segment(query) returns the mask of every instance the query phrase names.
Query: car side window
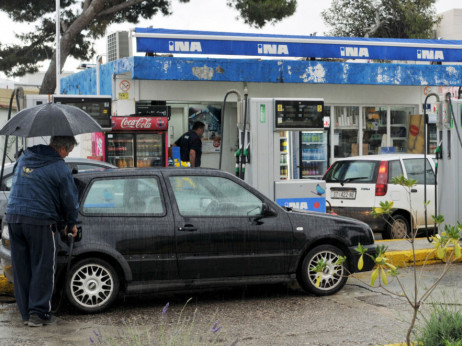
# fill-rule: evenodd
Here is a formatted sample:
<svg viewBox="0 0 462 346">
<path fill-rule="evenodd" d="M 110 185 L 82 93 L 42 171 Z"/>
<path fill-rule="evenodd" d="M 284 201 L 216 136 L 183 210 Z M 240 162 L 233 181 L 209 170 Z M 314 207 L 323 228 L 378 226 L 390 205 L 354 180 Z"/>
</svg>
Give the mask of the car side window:
<svg viewBox="0 0 462 346">
<path fill-rule="evenodd" d="M 86 214 L 111 214 L 124 215 L 128 214 L 151 215 L 164 215 L 164 206 L 160 194 L 158 180 L 155 178 L 150 178 L 132 177 L 134 178 L 114 179 L 101 179 L 93 182 L 84 200 L 83 205 L 82 212 Z"/>
<path fill-rule="evenodd" d="M 189 176 L 174 176 L 169 178 L 177 203 L 180 214 L 184 216 L 233 216 L 246 217 L 260 214 L 262 210 L 262 200 L 240 185 L 226 178 L 221 177 Z"/>
<path fill-rule="evenodd" d="M 424 159 L 418 158 L 413 159 L 403 159 L 404 166 L 407 174 L 408 179 L 413 179 L 417 180 L 417 184 L 424 184 L 424 171 L 426 175 L 426 184 L 435 184 L 435 178 L 434 173 L 428 159 L 426 160 L 425 165 L 425 170 L 424 167 Z"/>
<path fill-rule="evenodd" d="M 394 178 L 399 177 L 403 175 L 403 171 L 402 169 L 401 162 L 398 160 L 392 160 L 394 161 L 389 161 L 389 181 L 390 181 Z"/>
</svg>

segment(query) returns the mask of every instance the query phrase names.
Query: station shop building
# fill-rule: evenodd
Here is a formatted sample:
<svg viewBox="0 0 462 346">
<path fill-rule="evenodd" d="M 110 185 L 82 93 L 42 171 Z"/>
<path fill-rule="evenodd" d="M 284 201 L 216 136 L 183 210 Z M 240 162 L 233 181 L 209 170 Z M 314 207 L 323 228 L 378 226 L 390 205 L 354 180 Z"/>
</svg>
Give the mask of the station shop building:
<svg viewBox="0 0 462 346">
<path fill-rule="evenodd" d="M 423 103 L 428 99 L 428 113 L 435 110 L 436 97 L 426 97 L 437 93 L 442 98 L 449 91 L 453 98 L 458 98 L 462 79 L 462 41 L 414 40 L 358 39 L 238 34 L 231 38 L 221 33 L 212 39 L 212 33 L 170 31 L 159 29 L 136 29 L 137 48 L 138 52 L 145 52 L 147 56 L 131 56 L 115 60 L 61 79 L 59 93 L 70 95 L 110 95 L 112 99 L 112 117 L 136 114 L 139 105 L 166 104 L 171 110 L 168 132 L 169 146 L 188 129 L 191 110 L 209 109 L 222 109 L 225 95 L 232 89 L 244 96 L 244 90 L 248 90 L 248 98 L 283 98 L 300 99 L 315 98 L 324 100 L 324 114 L 327 118 L 328 134 L 328 164 L 341 157 L 382 153 L 383 148 L 397 152 L 423 152 L 424 146 L 415 137 L 423 122 Z M 236 152 L 239 142 L 236 95 L 228 95 L 221 127 L 223 133 L 223 169 L 234 173 Z M 205 140 L 202 167 L 218 168 L 219 152 Z M 428 149 L 429 154 L 436 146 L 436 131 L 429 128 Z M 195 57 L 183 56 L 174 49 L 186 46 Z M 218 41 L 222 43 L 221 48 L 208 47 Z M 217 54 L 228 54 L 226 58 L 217 58 Z M 194 43 L 199 41 L 200 53 Z M 229 58 L 236 53 L 240 58 Z M 86 155 L 92 155 L 88 146 Z M 182 42 L 176 48 L 175 42 Z M 288 53 L 297 50 L 293 55 Z"/>
</svg>

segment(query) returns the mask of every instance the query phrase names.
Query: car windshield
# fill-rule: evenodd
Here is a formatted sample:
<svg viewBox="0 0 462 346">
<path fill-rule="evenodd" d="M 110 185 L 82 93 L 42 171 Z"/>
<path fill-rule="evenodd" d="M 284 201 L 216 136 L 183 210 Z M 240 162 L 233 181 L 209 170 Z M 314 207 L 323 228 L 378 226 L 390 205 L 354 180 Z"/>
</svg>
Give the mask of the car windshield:
<svg viewBox="0 0 462 346">
<path fill-rule="evenodd" d="M 369 183 L 374 183 L 376 178 L 378 163 L 378 161 L 372 161 L 358 160 L 356 161 L 339 161 L 335 162 L 325 175 L 324 180 L 327 182 L 333 182 L 346 183 L 350 182 Z"/>
</svg>

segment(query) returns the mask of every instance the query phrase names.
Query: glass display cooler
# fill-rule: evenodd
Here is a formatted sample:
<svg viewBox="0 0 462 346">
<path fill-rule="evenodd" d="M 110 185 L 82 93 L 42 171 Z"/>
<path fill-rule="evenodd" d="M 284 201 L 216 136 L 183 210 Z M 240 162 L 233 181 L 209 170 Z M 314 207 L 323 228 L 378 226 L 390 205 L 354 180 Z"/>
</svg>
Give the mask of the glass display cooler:
<svg viewBox="0 0 462 346">
<path fill-rule="evenodd" d="M 101 134 L 95 134 L 93 141 L 98 143 L 93 145 L 94 149 L 100 151 L 104 161 L 111 163 L 121 168 L 136 167 L 144 167 L 167 166 L 168 160 L 168 151 L 167 139 L 168 117 L 112 117 L 112 131 Z M 99 156 L 97 152 L 95 156 Z"/>
<path fill-rule="evenodd" d="M 291 169 L 290 165 L 291 161 L 291 157 L 289 151 L 290 148 L 289 143 L 289 131 L 280 131 L 280 179 L 282 180 L 286 180 L 290 178 L 291 176 Z"/>
<path fill-rule="evenodd" d="M 300 142 L 299 146 L 300 150 L 300 178 L 305 179 L 310 178 L 321 179 L 328 167 L 328 130 L 322 131 L 304 131 L 300 132 Z"/>
</svg>

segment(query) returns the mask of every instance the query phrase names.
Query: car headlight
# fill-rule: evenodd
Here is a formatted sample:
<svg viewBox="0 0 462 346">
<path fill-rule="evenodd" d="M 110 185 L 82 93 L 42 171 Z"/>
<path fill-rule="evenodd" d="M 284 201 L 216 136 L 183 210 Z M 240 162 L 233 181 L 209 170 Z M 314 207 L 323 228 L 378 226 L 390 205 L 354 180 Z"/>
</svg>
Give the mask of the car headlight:
<svg viewBox="0 0 462 346">
<path fill-rule="evenodd" d="M 8 225 L 9 224 L 5 223 L 4 222 L 2 230 L 2 234 L 1 238 L 4 239 L 10 240 L 9 239 L 9 234 Z"/>
</svg>

